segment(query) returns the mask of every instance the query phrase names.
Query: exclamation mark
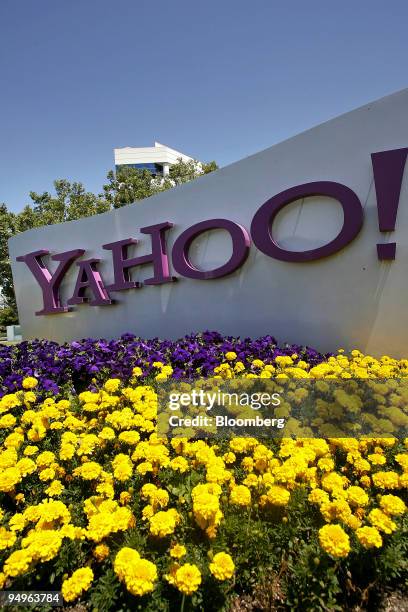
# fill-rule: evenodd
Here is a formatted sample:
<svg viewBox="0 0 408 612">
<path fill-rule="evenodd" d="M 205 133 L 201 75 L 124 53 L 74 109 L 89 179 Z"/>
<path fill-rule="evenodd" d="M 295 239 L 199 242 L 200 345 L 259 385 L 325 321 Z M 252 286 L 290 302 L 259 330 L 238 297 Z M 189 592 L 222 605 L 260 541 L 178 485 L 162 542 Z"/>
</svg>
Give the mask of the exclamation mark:
<svg viewBox="0 0 408 612">
<path fill-rule="evenodd" d="M 394 150 L 381 152 L 371 154 L 377 202 L 379 225 L 380 232 L 389 232 L 395 230 L 396 220 L 405 165 L 408 153 L 408 148 L 403 148 Z M 378 259 L 383 260 L 394 260 L 396 253 L 396 243 L 377 243 L 377 250 Z"/>
</svg>

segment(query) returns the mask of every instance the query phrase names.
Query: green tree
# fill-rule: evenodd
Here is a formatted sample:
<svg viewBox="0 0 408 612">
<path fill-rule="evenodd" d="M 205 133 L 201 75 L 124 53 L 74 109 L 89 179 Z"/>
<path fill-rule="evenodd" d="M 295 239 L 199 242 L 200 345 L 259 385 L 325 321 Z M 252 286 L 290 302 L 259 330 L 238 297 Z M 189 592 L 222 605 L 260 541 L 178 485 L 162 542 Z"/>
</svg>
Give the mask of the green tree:
<svg viewBox="0 0 408 612">
<path fill-rule="evenodd" d="M 72 182 L 64 179 L 54 180 L 55 195 L 45 192 L 41 194 L 30 192 L 30 197 L 33 203 L 31 207 L 34 214 L 33 219 L 35 227 L 69 221 L 98 214 L 110 210 L 110 204 L 101 196 L 97 196 L 90 192 L 86 192 L 81 182 Z"/>
<path fill-rule="evenodd" d="M 111 207 L 116 209 L 128 204 L 136 202 L 181 184 L 188 182 L 213 171 L 218 168 L 217 164 L 213 161 L 209 163 L 202 163 L 192 160 L 184 163 L 180 158 L 177 163 L 170 167 L 169 174 L 166 178 L 159 177 L 153 178 L 149 170 L 126 167 L 121 168 L 116 172 L 110 171 L 107 176 L 108 183 L 103 186 L 104 197 Z"/>
<path fill-rule="evenodd" d="M 116 172 L 112 171 L 108 172 L 107 177 L 108 183 L 103 185 L 104 197 L 106 202 L 113 208 L 119 208 L 125 205 L 133 203 L 151 196 L 161 191 L 160 181 L 153 178 L 151 173 L 145 169 L 142 170 L 124 166 Z"/>
<path fill-rule="evenodd" d="M 168 188 L 188 182 L 205 174 L 207 174 L 217 169 L 218 167 L 214 161 L 209 163 L 202 163 L 192 160 L 184 163 L 180 157 L 177 163 L 171 166 L 169 172 L 168 179 L 165 179 L 166 188 Z"/>
<path fill-rule="evenodd" d="M 6 306 L 4 309 L 0 309 L 0 331 L 4 332 L 7 326 L 16 324 L 18 322 L 17 313 L 15 307 Z"/>
<path fill-rule="evenodd" d="M 14 234 L 15 220 L 15 215 L 8 211 L 7 207 L 4 203 L 0 205 L 0 288 L 7 307 L 16 313 L 16 306 L 11 268 L 8 250 L 8 239 Z"/>
</svg>

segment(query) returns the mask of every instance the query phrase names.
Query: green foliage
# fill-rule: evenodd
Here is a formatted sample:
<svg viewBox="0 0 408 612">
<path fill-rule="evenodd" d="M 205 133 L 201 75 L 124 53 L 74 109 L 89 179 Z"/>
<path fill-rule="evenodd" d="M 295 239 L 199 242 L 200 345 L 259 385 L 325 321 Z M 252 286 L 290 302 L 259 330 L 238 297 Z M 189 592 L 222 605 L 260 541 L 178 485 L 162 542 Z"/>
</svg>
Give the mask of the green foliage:
<svg viewBox="0 0 408 612">
<path fill-rule="evenodd" d="M 15 215 L 8 211 L 7 207 L 4 203 L 0 205 L 0 289 L 8 307 L 11 308 L 14 313 L 16 313 L 16 307 L 11 269 L 8 251 L 8 239 L 15 233 L 14 222 Z M 0 326 L 4 326 L 6 323 L 0 321 Z"/>
<path fill-rule="evenodd" d="M 107 174 L 108 183 L 103 186 L 105 200 L 111 208 L 115 209 L 149 197 L 163 190 L 158 180 L 152 178 L 151 173 L 145 169 L 141 170 L 129 167 L 122 167 L 115 173 L 111 171 Z"/>
<path fill-rule="evenodd" d="M 99 612 L 108 612 L 111 610 L 117 609 L 116 603 L 118 598 L 118 593 L 120 586 L 119 582 L 113 570 L 112 569 L 108 569 L 105 574 L 100 577 L 95 586 L 90 593 L 90 602 L 93 609 Z"/>
<path fill-rule="evenodd" d="M 7 326 L 16 324 L 17 322 L 17 318 L 15 309 L 9 306 L 5 307 L 7 308 L 1 309 L 0 310 L 0 331 L 4 331 Z"/>
<path fill-rule="evenodd" d="M 170 188 L 175 185 L 179 185 L 190 181 L 198 177 L 203 174 L 207 174 L 217 169 L 218 167 L 214 161 L 207 164 L 200 164 L 193 160 L 184 163 L 181 159 L 177 163 L 170 167 L 169 173 L 169 177 L 165 182 L 166 188 Z"/>
</svg>

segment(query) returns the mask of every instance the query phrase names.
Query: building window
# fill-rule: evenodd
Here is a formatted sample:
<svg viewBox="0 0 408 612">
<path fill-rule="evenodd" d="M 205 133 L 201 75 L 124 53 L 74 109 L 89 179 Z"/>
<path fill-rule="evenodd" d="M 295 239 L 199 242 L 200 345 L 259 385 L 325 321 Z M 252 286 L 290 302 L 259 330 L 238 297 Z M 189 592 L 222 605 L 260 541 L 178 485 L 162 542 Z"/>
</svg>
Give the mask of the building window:
<svg viewBox="0 0 408 612">
<path fill-rule="evenodd" d="M 116 172 L 120 169 L 126 167 L 130 168 L 134 168 L 142 170 L 146 170 L 150 171 L 153 176 L 163 176 L 163 165 L 156 163 L 140 163 L 138 164 L 121 164 L 115 166 Z"/>
</svg>

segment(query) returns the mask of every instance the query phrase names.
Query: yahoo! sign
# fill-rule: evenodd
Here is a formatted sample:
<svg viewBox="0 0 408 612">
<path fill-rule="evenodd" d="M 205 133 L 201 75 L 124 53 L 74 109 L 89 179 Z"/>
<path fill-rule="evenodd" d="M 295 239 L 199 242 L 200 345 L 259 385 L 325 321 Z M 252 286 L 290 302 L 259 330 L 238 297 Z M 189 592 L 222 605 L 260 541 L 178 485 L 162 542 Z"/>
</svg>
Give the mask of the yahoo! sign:
<svg viewBox="0 0 408 612">
<path fill-rule="evenodd" d="M 319 181 L 295 186 L 279 193 L 268 200 L 257 210 L 252 220 L 250 234 L 244 226 L 231 220 L 217 218 L 196 223 L 182 232 L 175 241 L 171 255 L 173 268 L 180 276 L 198 280 L 204 280 L 220 278 L 234 272 L 243 265 L 248 256 L 251 240 L 261 252 L 277 260 L 297 263 L 314 261 L 334 254 L 341 250 L 357 236 L 363 225 L 363 208 L 357 195 L 347 186 L 331 181 Z M 99 259 L 95 258 L 76 260 L 85 254 L 85 249 L 76 249 L 51 255 L 51 259 L 59 263 L 54 273 L 50 272 L 43 262 L 43 257 L 51 253 L 47 250 L 40 250 L 16 257 L 18 262 L 24 262 L 29 268 L 42 290 L 43 308 L 35 315 L 45 315 L 66 312 L 69 307 L 89 302 L 90 306 L 103 306 L 113 304 L 110 293 L 131 289 L 138 289 L 143 285 L 159 285 L 177 280 L 170 272 L 169 256 L 166 246 L 166 233 L 175 225 L 168 221 L 140 228 L 141 233 L 151 237 L 151 254 L 128 258 L 128 247 L 137 244 L 137 240 L 129 238 L 101 245 L 104 250 L 111 251 L 114 281 L 110 286 L 105 283 L 98 269 Z M 335 238 L 321 247 L 304 251 L 295 251 L 282 248 L 273 237 L 273 222 L 279 211 L 292 202 L 312 196 L 324 196 L 336 199 L 343 209 L 343 226 Z M 380 231 L 394 231 L 404 170 L 408 152 L 408 148 L 393 150 L 371 154 L 377 199 L 379 226 Z M 211 270 L 199 270 L 191 261 L 189 251 L 194 240 L 206 231 L 222 229 L 229 233 L 232 243 L 232 255 L 223 265 Z M 68 270 L 75 261 L 78 268 L 74 292 L 65 305 L 61 302 L 59 288 Z M 151 264 L 154 273 L 142 283 L 131 280 L 130 269 L 144 264 Z M 396 243 L 377 244 L 378 259 L 395 259 Z"/>
<path fill-rule="evenodd" d="M 86 337 L 116 337 L 128 331 L 147 337 L 178 337 L 193 331 L 217 329 L 225 334 L 248 336 L 273 334 L 281 340 L 312 345 L 323 350 L 334 350 L 337 346 L 356 347 L 367 352 L 406 356 L 408 341 L 408 162 L 408 89 L 342 116 L 216 172 L 133 205 L 77 221 L 31 230 L 11 238 L 9 244 L 19 316 L 24 338 L 44 337 L 60 341 Z"/>
</svg>

